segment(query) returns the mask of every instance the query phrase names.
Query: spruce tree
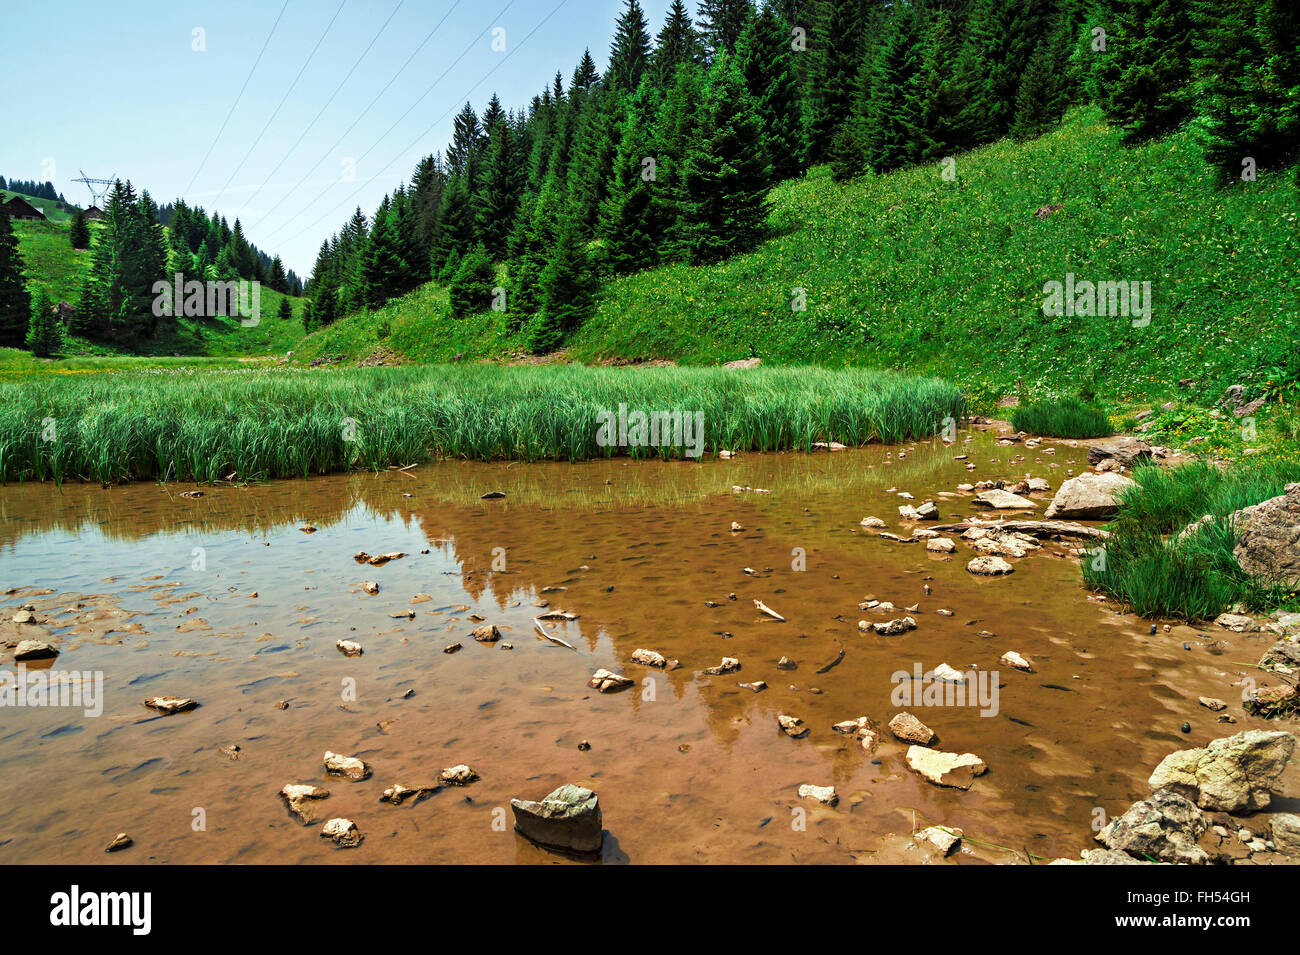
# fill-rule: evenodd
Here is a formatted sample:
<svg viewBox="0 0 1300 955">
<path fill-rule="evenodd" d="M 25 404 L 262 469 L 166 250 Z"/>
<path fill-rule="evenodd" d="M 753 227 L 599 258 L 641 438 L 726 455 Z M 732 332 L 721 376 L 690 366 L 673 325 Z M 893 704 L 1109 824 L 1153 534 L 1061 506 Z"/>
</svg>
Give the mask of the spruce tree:
<svg viewBox="0 0 1300 955">
<path fill-rule="evenodd" d="M 1124 129 L 1131 140 L 1141 140 L 1169 132 L 1187 120 L 1192 112 L 1191 67 L 1193 52 L 1194 26 L 1186 0 L 1129 0 L 1115 8 L 1113 15 L 1114 32 L 1108 31 L 1108 58 L 1103 76 L 1104 90 L 1102 105 L 1109 120 Z"/>
<path fill-rule="evenodd" d="M 63 326 L 43 286 L 38 285 L 32 297 L 32 308 L 29 326 L 26 335 L 26 345 L 33 355 L 40 357 L 52 357 L 64 348 Z"/>
<path fill-rule="evenodd" d="M 764 153 L 762 126 L 758 111 L 731 56 L 722 53 L 710 69 L 703 93 L 698 136 L 686 159 L 683 174 L 686 196 L 684 212 L 687 245 L 692 262 L 709 262 L 752 247 L 763 234 L 767 212 L 767 194 L 771 181 L 771 166 Z"/>
<path fill-rule="evenodd" d="M 453 317 L 459 318 L 485 311 L 491 306 L 496 282 L 496 274 L 491 259 L 483 245 L 479 243 L 469 250 L 462 259 L 449 285 L 449 302 Z"/>
<path fill-rule="evenodd" d="M 540 353 L 557 348 L 568 335 L 582 324 L 594 309 L 597 280 L 590 261 L 573 226 L 566 223 L 540 277 L 540 311 L 528 325 L 528 346 L 533 352 Z"/>
<path fill-rule="evenodd" d="M 83 210 L 78 209 L 73 218 L 70 227 L 70 239 L 71 249 L 82 250 L 89 248 L 90 242 L 90 230 Z"/>
<path fill-rule="evenodd" d="M 707 57 L 711 62 L 721 55 L 734 53 L 738 41 L 749 19 L 754 13 L 754 0 L 700 0 L 698 8 L 698 26 Z"/>
<path fill-rule="evenodd" d="M 756 104 L 763 125 L 765 146 L 776 180 L 799 176 L 804 169 L 807 149 L 804 118 L 795 53 L 791 46 L 791 28 L 771 6 L 765 6 L 758 15 L 750 19 L 737 44 L 736 60 L 749 92 Z"/>
<path fill-rule="evenodd" d="M 1063 65 L 1068 60 L 1068 47 L 1064 32 L 1057 32 L 1050 44 L 1041 46 L 1031 59 L 1020 86 L 1010 133 L 1016 139 L 1025 140 L 1039 136 L 1058 125 L 1067 105 L 1068 93 L 1065 87 Z"/>
<path fill-rule="evenodd" d="M 31 302 L 25 283 L 23 272 L 24 265 L 12 227 L 9 214 L 0 202 L 0 346 L 20 348 L 24 346 L 31 312 Z"/>
<path fill-rule="evenodd" d="M 862 5 L 858 0 L 822 0 L 817 20 L 808 39 L 807 55 L 810 59 L 807 90 L 810 161 L 816 162 L 824 160 L 841 126 L 851 115 L 856 98 L 858 73 L 861 66 L 864 32 Z"/>
<path fill-rule="evenodd" d="M 636 90 L 647 67 L 650 58 L 651 42 L 644 13 L 638 0 L 625 0 L 626 7 L 618 19 L 611 49 L 609 66 L 607 77 L 611 85 L 629 94 Z"/>
<path fill-rule="evenodd" d="M 656 201 L 655 192 L 659 187 L 657 162 L 652 154 L 654 108 L 657 98 L 649 81 L 644 81 L 629 105 L 620 136 L 620 143 L 600 215 L 599 234 L 603 240 L 605 263 L 613 273 L 626 273 L 650 266 L 658 260 L 657 243 L 664 225 L 661 219 L 662 205 Z"/>
<path fill-rule="evenodd" d="M 891 19 L 891 29 L 876 65 L 862 120 L 862 138 L 867 162 L 877 172 L 888 172 L 917 160 L 922 144 L 923 100 L 918 86 L 922 54 L 917 14 L 910 8 L 900 8 Z"/>
<path fill-rule="evenodd" d="M 277 311 L 277 315 L 280 320 L 290 320 L 292 317 L 292 306 L 288 297 L 281 298 Z"/>
<path fill-rule="evenodd" d="M 699 64 L 703 59 L 703 44 L 686 10 L 684 0 L 672 0 L 665 22 L 656 39 L 656 44 L 652 57 L 656 82 L 663 89 L 673 82 L 678 67 L 683 64 Z"/>
</svg>

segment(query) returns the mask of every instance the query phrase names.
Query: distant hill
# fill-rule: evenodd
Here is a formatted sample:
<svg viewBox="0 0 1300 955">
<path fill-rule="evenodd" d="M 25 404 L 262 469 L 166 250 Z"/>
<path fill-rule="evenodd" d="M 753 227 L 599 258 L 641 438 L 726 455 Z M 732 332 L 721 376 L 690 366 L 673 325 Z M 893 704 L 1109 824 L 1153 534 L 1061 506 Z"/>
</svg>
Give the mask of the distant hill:
<svg viewBox="0 0 1300 955">
<path fill-rule="evenodd" d="M 1171 390 L 1180 378 L 1195 378 L 1205 387 L 1266 378 L 1294 347 L 1294 303 L 1300 295 L 1300 231 L 1280 210 L 1300 209 L 1300 189 L 1289 175 L 1216 190 L 1189 131 L 1131 149 L 1093 107 L 1074 110 L 1058 130 L 1025 144 L 1007 140 L 956 157 L 957 181 L 945 182 L 937 165 L 924 165 L 839 185 L 823 166 L 772 191 L 771 236 L 754 251 L 710 266 L 669 265 L 609 281 L 595 313 L 568 342 L 566 357 L 587 362 L 667 359 L 708 364 L 759 355 L 766 363 L 860 364 L 935 372 L 956 381 L 976 396 L 1082 389 L 1123 399 Z M 348 316 L 302 340 L 296 358 L 340 354 L 361 359 L 382 345 L 416 361 L 510 357 L 526 349 L 498 312 L 451 319 L 444 290 L 431 283 L 378 309 Z M 1047 317 L 1043 309 L 1045 282 L 1065 280 L 1067 271 L 1088 281 L 1152 282 L 1151 324 L 1136 328 L 1128 318 Z M 791 307 L 802 288 L 805 308 Z"/>
</svg>

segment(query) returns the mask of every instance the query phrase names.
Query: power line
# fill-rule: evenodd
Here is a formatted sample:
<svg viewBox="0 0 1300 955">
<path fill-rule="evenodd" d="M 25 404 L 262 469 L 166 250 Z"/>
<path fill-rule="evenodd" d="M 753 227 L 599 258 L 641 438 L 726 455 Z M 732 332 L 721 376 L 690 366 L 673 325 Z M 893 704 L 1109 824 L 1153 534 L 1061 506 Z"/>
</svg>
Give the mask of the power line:
<svg viewBox="0 0 1300 955">
<path fill-rule="evenodd" d="M 236 98 L 211 145 L 208 149 L 185 190 L 186 194 L 190 193 L 194 183 L 225 129 L 244 93 L 288 5 L 289 0 L 285 1 L 265 41 Z"/>
<path fill-rule="evenodd" d="M 456 98 L 458 103 L 461 99 L 468 100 L 475 90 L 484 83 L 561 8 L 568 0 L 559 0 L 555 7 L 518 43 L 513 46 L 485 75 L 466 91 L 463 97 Z M 376 178 L 412 149 L 449 115 L 456 106 L 449 108 L 371 178 Z M 348 203 L 368 184 L 363 182 L 354 192 L 297 233 L 287 239 L 280 240 L 281 245 L 291 242 L 305 233 L 340 207 Z"/>
<path fill-rule="evenodd" d="M 313 58 L 342 11 L 348 0 L 341 0 L 338 8 L 283 96 L 246 153 L 235 168 L 226 182 L 213 200 L 214 205 L 227 189 L 271 125 Z"/>
<path fill-rule="evenodd" d="M 462 0 L 453 0 L 452 5 L 384 86 L 358 115 L 354 121 L 322 155 L 301 180 L 294 185 L 287 193 L 254 223 L 254 226 L 264 221 L 302 185 L 307 182 L 313 172 L 324 162 L 351 131 L 367 114 L 374 105 L 391 86 L 419 52 L 429 41 L 459 4 Z"/>
<path fill-rule="evenodd" d="M 399 0 L 393 10 L 336 88 L 294 143 L 279 161 L 263 183 L 248 197 L 238 211 L 237 216 L 255 199 L 265 185 L 271 181 L 289 157 L 319 120 L 326 110 L 346 84 L 402 6 L 405 0 Z"/>
</svg>

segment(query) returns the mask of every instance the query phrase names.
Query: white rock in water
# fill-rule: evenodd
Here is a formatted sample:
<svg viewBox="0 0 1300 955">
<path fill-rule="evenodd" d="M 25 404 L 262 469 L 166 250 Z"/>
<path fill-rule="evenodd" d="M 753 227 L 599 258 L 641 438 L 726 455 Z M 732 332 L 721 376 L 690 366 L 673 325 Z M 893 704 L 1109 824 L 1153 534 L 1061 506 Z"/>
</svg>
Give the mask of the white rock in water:
<svg viewBox="0 0 1300 955">
<path fill-rule="evenodd" d="M 631 654 L 632 662 L 651 667 L 662 668 L 667 667 L 667 659 L 661 654 L 655 651 L 646 649 L 639 648 Z"/>
<path fill-rule="evenodd" d="M 279 794 L 289 808 L 290 812 L 304 824 L 308 824 L 314 820 L 314 811 L 311 802 L 329 797 L 329 791 L 322 788 L 307 784 L 286 784 L 281 790 Z"/>
<path fill-rule="evenodd" d="M 1122 475 L 1114 473 L 1085 473 L 1064 482 L 1045 513 L 1046 518 L 1097 520 L 1109 517 L 1118 511 L 1117 495 L 1125 489 L 1136 485 L 1134 481 Z"/>
<path fill-rule="evenodd" d="M 346 656 L 358 656 L 363 654 L 363 647 L 357 642 L 345 639 L 339 639 L 336 644 L 337 649 Z"/>
<path fill-rule="evenodd" d="M 889 636 L 897 635 L 908 632 L 917 628 L 916 620 L 909 616 L 893 619 L 887 622 L 872 623 L 872 627 L 877 634 Z"/>
<path fill-rule="evenodd" d="M 929 781 L 937 785 L 967 790 L 972 785 L 974 778 L 986 772 L 987 766 L 982 759 L 971 753 L 960 754 L 938 751 L 915 745 L 908 747 L 906 760 L 910 768 Z"/>
<path fill-rule="evenodd" d="M 359 758 L 346 756 L 328 751 L 324 755 L 323 760 L 326 771 L 332 774 L 343 776 L 355 780 L 363 780 L 371 776 L 371 768 Z"/>
<path fill-rule="evenodd" d="M 626 688 L 632 685 L 634 681 L 620 674 L 616 674 L 606 669 L 602 668 L 594 672 L 587 685 L 592 688 L 604 693 L 612 692 Z"/>
<path fill-rule="evenodd" d="M 21 640 L 16 646 L 14 656 L 15 662 L 29 660 L 48 659 L 58 656 L 58 651 L 44 642 L 33 640 Z"/>
<path fill-rule="evenodd" d="M 343 818 L 334 818 L 326 822 L 319 836 L 330 839 L 338 848 L 352 848 L 358 846 L 364 838 L 353 821 Z"/>
<path fill-rule="evenodd" d="M 480 777 L 471 767 L 465 764 L 460 764 L 443 769 L 440 774 L 440 781 L 445 785 L 463 786 L 477 781 Z"/>
<path fill-rule="evenodd" d="M 825 805 L 834 806 L 838 804 L 838 796 L 833 786 L 818 786 L 810 784 L 801 784 L 798 789 L 799 798 L 812 798 Z"/>
<path fill-rule="evenodd" d="M 778 724 L 784 733 L 792 738 L 800 738 L 804 736 L 808 733 L 808 728 L 800 718 L 788 715 L 782 714 L 778 716 Z"/>
<path fill-rule="evenodd" d="M 1006 666 L 1025 671 L 1029 671 L 1032 669 L 1030 663 L 1021 655 L 1015 651 L 1006 651 L 999 660 L 1000 664 Z"/>
<path fill-rule="evenodd" d="M 736 671 L 741 668 L 740 662 L 737 658 L 729 657 L 723 657 L 718 666 L 706 668 L 703 672 L 709 675 L 720 675 Z"/>
<path fill-rule="evenodd" d="M 978 493 L 972 502 L 973 504 L 998 509 L 1037 509 L 1037 503 L 1029 499 L 1002 489 L 995 488 Z"/>
<path fill-rule="evenodd" d="M 890 720 L 888 727 L 895 737 L 901 741 L 925 745 L 931 743 L 935 737 L 934 732 L 913 715 L 905 711 L 898 714 Z"/>
<path fill-rule="evenodd" d="M 955 542 L 949 538 L 941 537 L 937 537 L 927 541 L 926 548 L 927 551 L 937 553 L 953 553 L 956 548 Z"/>
<path fill-rule="evenodd" d="M 195 700 L 187 698 L 171 697 L 155 697 L 144 700 L 144 705 L 152 709 L 168 714 L 194 709 L 198 704 Z"/>
<path fill-rule="evenodd" d="M 883 528 L 887 526 L 885 522 L 877 517 L 871 516 L 863 518 L 860 522 L 860 526 L 871 528 Z"/>
<path fill-rule="evenodd" d="M 944 682 L 959 683 L 965 682 L 966 678 L 965 674 L 951 667 L 944 662 L 939 664 L 932 672 L 933 677 Z"/>
<path fill-rule="evenodd" d="M 989 576 L 995 576 L 1006 575 L 1014 572 L 1014 568 L 1006 560 L 996 556 L 987 555 L 972 559 L 967 565 L 966 570 L 974 575 Z"/>
<path fill-rule="evenodd" d="M 963 832 L 961 829 L 950 829 L 946 827 L 932 826 L 915 833 L 914 839 L 919 842 L 926 842 L 938 848 L 945 857 L 960 849 Z"/>
</svg>

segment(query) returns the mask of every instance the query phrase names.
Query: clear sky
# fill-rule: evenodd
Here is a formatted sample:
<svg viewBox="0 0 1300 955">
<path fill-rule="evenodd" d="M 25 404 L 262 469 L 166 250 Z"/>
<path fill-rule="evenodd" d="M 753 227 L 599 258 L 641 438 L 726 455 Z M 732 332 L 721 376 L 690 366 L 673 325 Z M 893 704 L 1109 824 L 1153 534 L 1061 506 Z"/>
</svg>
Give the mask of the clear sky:
<svg viewBox="0 0 1300 955">
<path fill-rule="evenodd" d="M 408 178 L 420 156 L 446 148 L 454 115 L 468 99 L 479 113 L 494 90 L 506 108 L 523 107 L 560 68 L 567 80 L 586 46 L 603 70 L 621 0 L 289 0 L 52 0 L 6 6 L 0 81 L 7 105 L 0 121 L 0 176 L 52 182 L 68 200 L 86 206 L 90 195 L 76 176 L 129 178 L 163 204 L 178 197 L 242 220 L 248 239 L 306 278 L 321 240 L 338 229 L 357 204 L 369 216 L 383 195 Z M 641 0 L 652 36 L 658 32 L 670 0 Z M 504 27 L 505 53 L 493 50 L 494 27 Z"/>
</svg>

